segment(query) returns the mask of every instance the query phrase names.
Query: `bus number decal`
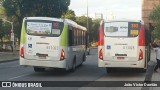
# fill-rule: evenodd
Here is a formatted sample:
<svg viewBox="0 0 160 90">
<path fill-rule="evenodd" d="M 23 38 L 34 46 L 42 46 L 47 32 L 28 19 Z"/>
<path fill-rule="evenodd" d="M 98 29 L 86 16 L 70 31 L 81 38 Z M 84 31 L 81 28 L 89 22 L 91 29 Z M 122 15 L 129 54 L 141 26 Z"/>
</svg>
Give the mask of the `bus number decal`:
<svg viewBox="0 0 160 90">
<path fill-rule="evenodd" d="M 138 24 L 131 24 L 131 27 L 134 28 L 138 28 Z"/>
<path fill-rule="evenodd" d="M 59 47 L 57 46 L 46 46 L 46 49 L 51 50 L 59 50 Z"/>
<path fill-rule="evenodd" d="M 54 22 L 56 23 L 53 24 L 55 29 L 57 29 L 59 27 L 59 23 Z"/>
<path fill-rule="evenodd" d="M 131 35 L 138 35 L 139 31 L 137 30 L 131 30 Z"/>
<path fill-rule="evenodd" d="M 123 49 L 132 50 L 136 49 L 135 48 L 134 46 L 123 46 Z"/>
</svg>

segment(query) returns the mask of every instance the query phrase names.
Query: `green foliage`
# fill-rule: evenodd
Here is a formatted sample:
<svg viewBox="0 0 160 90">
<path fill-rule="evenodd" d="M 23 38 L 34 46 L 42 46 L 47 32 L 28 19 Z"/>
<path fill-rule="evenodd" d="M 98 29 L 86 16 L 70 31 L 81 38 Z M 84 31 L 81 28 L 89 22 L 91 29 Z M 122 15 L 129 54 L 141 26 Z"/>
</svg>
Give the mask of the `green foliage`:
<svg viewBox="0 0 160 90">
<path fill-rule="evenodd" d="M 30 16 L 39 16 L 54 17 L 61 17 L 62 13 L 68 10 L 68 7 L 70 3 L 70 0 L 1 0 L 4 2 L 2 3 L 4 8 L 5 8 L 7 16 L 19 16 L 23 17 Z"/>
<path fill-rule="evenodd" d="M 153 38 L 159 38 L 160 40 L 160 34 L 159 36 L 160 32 L 160 5 L 156 6 L 155 7 L 151 13 L 150 12 L 149 19 L 153 21 L 154 27 L 154 29 L 152 33 Z"/>
<path fill-rule="evenodd" d="M 89 40 L 90 42 L 94 41 L 98 41 L 98 31 L 100 19 L 98 19 L 92 20 L 92 18 L 88 18 L 88 22 L 89 26 L 88 24 L 89 28 L 88 26 L 89 30 L 88 28 Z M 79 17 L 77 17 L 76 20 L 77 23 L 85 27 L 87 27 L 87 17 L 83 16 Z"/>
<path fill-rule="evenodd" d="M 91 33 L 92 42 L 93 41 L 98 41 L 98 33 L 99 29 L 98 31 L 99 28 L 101 19 L 97 19 L 93 20 L 92 28 Z"/>
<path fill-rule="evenodd" d="M 76 19 L 75 14 L 73 10 L 67 10 L 67 12 L 63 13 L 64 14 L 60 17 L 65 18 L 75 21 Z"/>
<path fill-rule="evenodd" d="M 87 17 L 83 16 L 79 16 L 81 17 L 76 17 L 76 22 L 81 25 L 85 27 L 87 27 Z M 88 25 L 89 23 L 88 27 L 89 25 L 89 31 L 91 29 L 92 25 L 92 18 L 88 18 Z"/>
<path fill-rule="evenodd" d="M 3 28 L 3 22 L 1 18 L 0 21 L 0 38 L 2 42 L 3 40 L 2 39 L 5 34 Z"/>
<path fill-rule="evenodd" d="M 0 5 L 0 18 L 4 18 L 5 16 L 5 12 L 4 8 Z"/>
<path fill-rule="evenodd" d="M 0 34 L 1 44 L 2 47 L 4 39 L 5 36 L 5 39 L 9 40 L 9 36 L 11 28 L 11 27 L 10 23 L 4 22 L 3 23 L 2 19 L 0 19 Z"/>
</svg>

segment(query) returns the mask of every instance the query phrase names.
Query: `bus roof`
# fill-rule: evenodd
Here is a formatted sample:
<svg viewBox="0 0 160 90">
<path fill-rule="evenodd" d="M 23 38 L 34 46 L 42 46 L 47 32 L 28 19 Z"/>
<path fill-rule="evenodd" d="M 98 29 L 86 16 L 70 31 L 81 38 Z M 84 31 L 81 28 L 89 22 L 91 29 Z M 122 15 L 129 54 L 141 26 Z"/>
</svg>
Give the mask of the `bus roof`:
<svg viewBox="0 0 160 90">
<path fill-rule="evenodd" d="M 86 31 L 88 30 L 84 27 L 80 25 L 79 25 L 75 22 L 69 19 L 64 19 L 64 22 L 71 26 L 76 27 L 74 28 L 79 28 Z"/>
<path fill-rule="evenodd" d="M 38 20 L 36 19 L 41 20 L 47 20 L 54 21 L 63 22 L 63 19 L 59 18 L 55 18 L 47 17 L 25 17 L 24 20 L 28 20 L 26 19 L 33 20 Z"/>
<path fill-rule="evenodd" d="M 144 21 L 142 20 L 129 20 L 125 19 L 127 20 L 123 19 L 119 19 L 121 20 L 104 20 L 104 22 L 142 22 L 140 23 L 144 24 Z"/>
<path fill-rule="evenodd" d="M 88 30 L 84 27 L 80 25 L 79 25 L 75 22 L 71 20 L 67 19 L 56 18 L 48 17 L 25 17 L 24 20 L 46 20 L 55 21 L 67 23 L 67 24 L 72 26 L 76 28 L 79 28 L 85 31 L 86 31 Z"/>
</svg>

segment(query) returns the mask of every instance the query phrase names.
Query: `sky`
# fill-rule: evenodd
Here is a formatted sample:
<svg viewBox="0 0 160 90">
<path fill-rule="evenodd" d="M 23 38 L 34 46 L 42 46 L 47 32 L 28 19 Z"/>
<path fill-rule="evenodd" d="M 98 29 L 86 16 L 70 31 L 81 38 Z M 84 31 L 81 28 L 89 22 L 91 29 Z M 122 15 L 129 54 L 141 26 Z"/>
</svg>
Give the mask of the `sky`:
<svg viewBox="0 0 160 90">
<path fill-rule="evenodd" d="M 133 19 L 140 20 L 141 18 L 141 12 L 142 0 L 88 0 L 88 8 L 89 16 L 91 17 L 95 17 L 95 13 L 99 14 L 103 14 L 103 18 L 106 19 Z M 76 16 L 79 16 L 86 15 L 87 11 L 87 0 L 71 0 L 70 4 L 69 9 L 71 9 L 75 12 Z"/>
</svg>

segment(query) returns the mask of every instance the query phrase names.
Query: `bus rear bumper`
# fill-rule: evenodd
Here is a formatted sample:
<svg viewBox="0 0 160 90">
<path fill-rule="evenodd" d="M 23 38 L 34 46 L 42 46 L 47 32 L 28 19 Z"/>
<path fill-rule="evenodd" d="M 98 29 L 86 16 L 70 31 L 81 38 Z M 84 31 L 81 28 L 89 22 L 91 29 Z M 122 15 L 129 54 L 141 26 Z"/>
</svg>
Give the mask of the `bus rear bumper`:
<svg viewBox="0 0 160 90">
<path fill-rule="evenodd" d="M 51 68 L 66 68 L 66 60 L 60 61 L 61 60 L 53 61 L 49 60 L 51 61 L 47 60 L 49 61 L 43 60 L 32 60 L 22 59 L 21 57 L 20 61 L 20 65 L 24 66 L 28 66 L 39 67 L 44 67 L 48 68 L 46 67 Z"/>
<path fill-rule="evenodd" d="M 107 67 L 120 68 L 145 68 L 144 63 L 143 61 L 129 62 L 121 62 L 109 61 L 105 60 L 107 61 L 99 60 L 98 61 L 98 67 Z"/>
</svg>

